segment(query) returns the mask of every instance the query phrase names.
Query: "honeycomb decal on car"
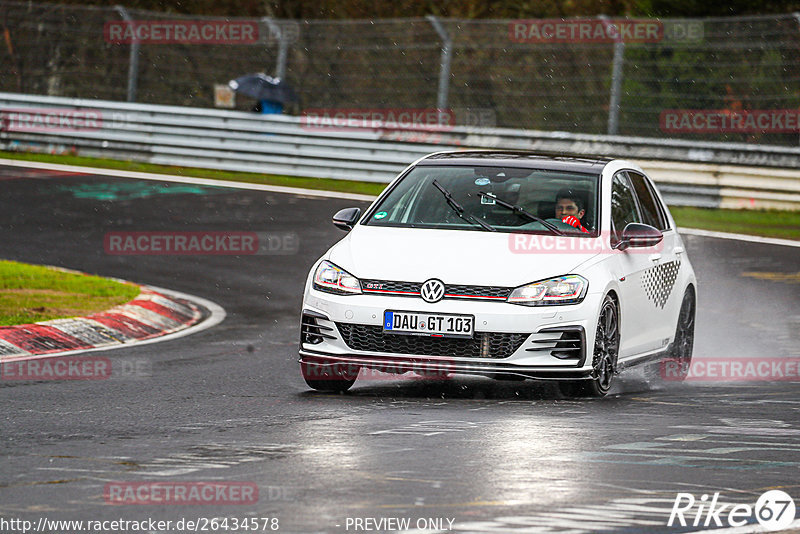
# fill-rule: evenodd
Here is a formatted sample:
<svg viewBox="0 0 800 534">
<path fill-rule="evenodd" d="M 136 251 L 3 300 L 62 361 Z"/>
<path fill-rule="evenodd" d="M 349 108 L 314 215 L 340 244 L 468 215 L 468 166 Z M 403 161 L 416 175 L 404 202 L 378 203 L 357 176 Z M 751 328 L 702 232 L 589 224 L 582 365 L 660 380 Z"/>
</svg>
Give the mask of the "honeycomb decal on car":
<svg viewBox="0 0 800 534">
<path fill-rule="evenodd" d="M 680 267 L 681 261 L 674 261 L 657 265 L 644 271 L 642 275 L 642 285 L 649 301 L 653 302 L 655 306 L 663 309 L 673 289 Z"/>
</svg>

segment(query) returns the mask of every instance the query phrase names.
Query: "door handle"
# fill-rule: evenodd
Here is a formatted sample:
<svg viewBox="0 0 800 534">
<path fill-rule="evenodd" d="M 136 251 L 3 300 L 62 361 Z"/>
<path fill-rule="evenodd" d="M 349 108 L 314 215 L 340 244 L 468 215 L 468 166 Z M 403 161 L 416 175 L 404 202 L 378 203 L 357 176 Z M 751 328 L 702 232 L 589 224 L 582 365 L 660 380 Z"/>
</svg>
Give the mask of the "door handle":
<svg viewBox="0 0 800 534">
<path fill-rule="evenodd" d="M 678 246 L 673 249 L 673 252 L 676 254 L 681 254 L 685 252 L 685 249 L 682 247 Z"/>
<path fill-rule="evenodd" d="M 656 262 L 660 261 L 661 257 L 662 257 L 660 253 L 658 254 L 653 254 L 649 256 L 649 259 L 654 262 Z"/>
</svg>

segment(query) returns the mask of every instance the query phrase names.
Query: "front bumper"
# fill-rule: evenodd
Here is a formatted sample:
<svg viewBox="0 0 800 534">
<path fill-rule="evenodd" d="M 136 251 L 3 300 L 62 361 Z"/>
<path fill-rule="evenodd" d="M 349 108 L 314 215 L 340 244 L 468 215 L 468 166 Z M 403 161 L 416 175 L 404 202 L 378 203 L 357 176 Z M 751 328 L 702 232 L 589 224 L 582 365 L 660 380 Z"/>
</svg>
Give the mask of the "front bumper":
<svg viewBox="0 0 800 534">
<path fill-rule="evenodd" d="M 557 380 L 590 378 L 595 323 L 602 296 L 588 294 L 583 302 L 574 305 L 545 307 L 527 307 L 501 302 L 446 300 L 431 304 L 417 298 L 371 295 L 338 296 L 309 289 L 304 300 L 302 333 L 299 355 L 302 363 L 327 366 L 344 365 L 364 367 L 392 373 L 416 372 L 426 374 L 514 375 L 529 378 Z M 448 350 L 448 341 L 415 338 L 409 341 L 396 339 L 401 334 L 381 334 L 384 310 L 398 310 L 473 315 L 475 319 L 475 339 L 465 344 L 462 340 L 452 341 L 452 351 Z M 504 341 L 500 343 L 496 339 L 513 340 L 513 347 Z M 383 341 L 380 336 L 391 336 Z"/>
<path fill-rule="evenodd" d="M 364 367 L 387 373 L 400 374 L 412 372 L 425 376 L 446 376 L 450 374 L 462 374 L 487 376 L 506 375 L 547 380 L 565 380 L 588 379 L 592 377 L 592 368 L 571 369 L 507 365 L 497 362 L 455 362 L 446 358 L 436 359 L 429 357 L 416 357 L 392 355 L 391 357 L 379 356 L 369 356 L 353 354 L 347 355 L 333 355 L 300 349 L 300 363 L 334 367 L 339 366 Z"/>
</svg>

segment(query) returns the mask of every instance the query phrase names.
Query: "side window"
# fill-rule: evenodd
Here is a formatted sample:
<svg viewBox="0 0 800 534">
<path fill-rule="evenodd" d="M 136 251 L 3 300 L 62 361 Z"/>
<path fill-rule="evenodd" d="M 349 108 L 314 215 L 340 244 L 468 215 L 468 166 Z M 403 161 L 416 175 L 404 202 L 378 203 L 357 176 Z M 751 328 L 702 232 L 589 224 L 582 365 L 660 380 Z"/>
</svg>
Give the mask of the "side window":
<svg viewBox="0 0 800 534">
<path fill-rule="evenodd" d="M 612 182 L 611 201 L 611 216 L 614 230 L 621 233 L 627 224 L 633 222 L 641 222 L 634 197 L 634 192 L 629 183 L 628 178 L 624 172 L 620 172 L 615 175 Z"/>
<path fill-rule="evenodd" d="M 650 225 L 662 231 L 667 230 L 666 218 L 661 207 L 658 199 L 643 175 L 632 171 L 627 171 L 629 177 L 638 199 L 643 223 Z"/>
</svg>

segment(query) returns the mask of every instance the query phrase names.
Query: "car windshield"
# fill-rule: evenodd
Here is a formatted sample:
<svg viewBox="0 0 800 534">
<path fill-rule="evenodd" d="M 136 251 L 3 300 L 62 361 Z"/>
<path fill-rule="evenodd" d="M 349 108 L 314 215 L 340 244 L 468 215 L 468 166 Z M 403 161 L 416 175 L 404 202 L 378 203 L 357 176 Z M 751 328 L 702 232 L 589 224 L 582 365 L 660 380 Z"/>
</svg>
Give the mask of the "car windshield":
<svg viewBox="0 0 800 534">
<path fill-rule="evenodd" d="M 424 166 L 413 168 L 371 212 L 366 224 L 372 226 L 384 226 L 485 231 L 487 225 L 498 232 L 557 233 L 578 237 L 596 235 L 598 175 L 526 168 L 494 166 Z M 588 233 L 575 226 L 576 221 L 563 222 L 564 211 L 555 212 L 557 204 L 568 207 Z"/>
</svg>

